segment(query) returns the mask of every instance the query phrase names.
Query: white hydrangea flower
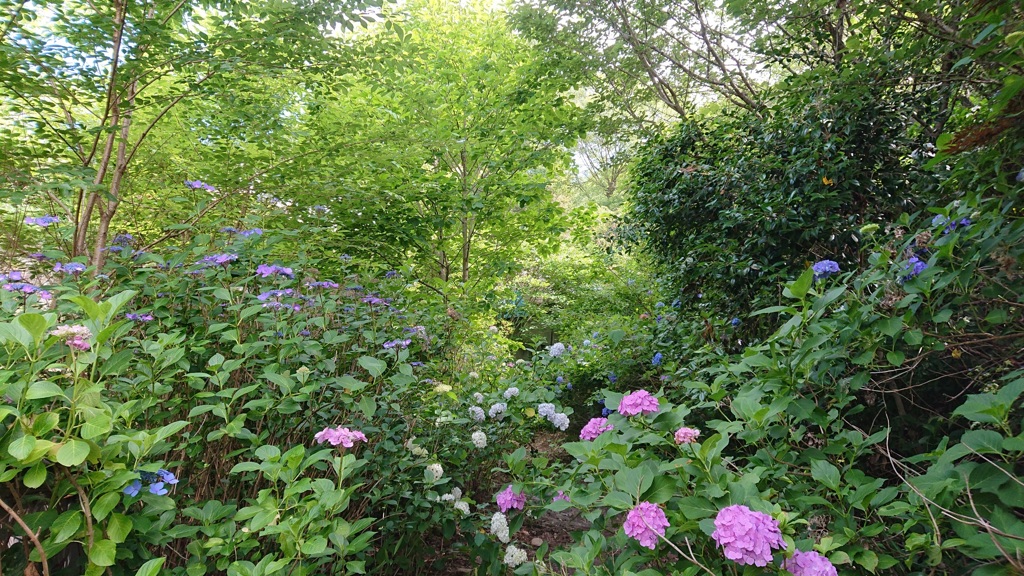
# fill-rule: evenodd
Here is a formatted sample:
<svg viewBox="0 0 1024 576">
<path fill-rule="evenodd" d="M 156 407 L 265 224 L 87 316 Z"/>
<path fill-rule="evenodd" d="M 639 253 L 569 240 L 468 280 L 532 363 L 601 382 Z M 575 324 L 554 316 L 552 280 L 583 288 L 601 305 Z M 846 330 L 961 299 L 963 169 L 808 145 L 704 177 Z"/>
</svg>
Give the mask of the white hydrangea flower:
<svg viewBox="0 0 1024 576">
<path fill-rule="evenodd" d="M 488 415 L 492 418 L 498 418 L 502 416 L 507 410 L 507 404 L 503 403 L 495 403 L 489 408 Z"/>
<path fill-rule="evenodd" d="M 433 476 L 433 480 L 436 481 L 442 478 L 444 473 L 443 468 L 439 463 L 434 463 L 427 466 L 427 471 Z"/>
<path fill-rule="evenodd" d="M 479 373 L 475 371 L 472 371 L 468 373 L 468 377 L 471 379 L 478 379 L 479 377 Z"/>
<path fill-rule="evenodd" d="M 517 387 L 510 387 L 503 393 L 503 397 L 507 400 L 513 397 L 518 396 L 520 391 Z"/>
<path fill-rule="evenodd" d="M 450 493 L 446 493 L 439 498 L 443 502 L 451 502 L 455 501 L 455 499 L 454 495 Z"/>
<path fill-rule="evenodd" d="M 470 515 L 470 507 L 468 502 L 463 501 L 459 501 L 454 503 L 454 508 L 459 511 L 466 515 Z"/>
<path fill-rule="evenodd" d="M 430 454 L 427 450 L 419 446 L 414 445 L 410 450 L 411 454 L 416 457 L 426 457 Z"/>
<path fill-rule="evenodd" d="M 556 408 L 554 404 L 550 403 L 542 403 L 537 406 L 537 411 L 540 416 L 550 419 L 556 412 Z"/>
<path fill-rule="evenodd" d="M 487 437 L 485 433 L 481 431 L 476 431 L 471 435 L 472 442 L 476 447 L 482 449 L 487 446 Z"/>
<path fill-rule="evenodd" d="M 463 494 L 462 493 L 461 489 L 457 487 L 454 487 L 451 492 L 451 494 L 455 500 L 457 500 L 461 499 Z"/>
<path fill-rule="evenodd" d="M 587 347 L 591 346 L 591 342 L 589 339 L 585 339 L 582 344 L 583 344 L 583 346 Z"/>
<path fill-rule="evenodd" d="M 472 419 L 479 422 L 484 421 L 486 417 L 484 411 L 481 407 L 477 406 L 471 406 L 469 409 Z"/>
<path fill-rule="evenodd" d="M 560 342 L 557 342 L 549 347 L 549 355 L 552 357 L 558 357 L 562 355 L 567 350 L 564 344 Z"/>
<path fill-rule="evenodd" d="M 474 400 L 479 404 L 485 403 L 484 402 L 484 396 L 481 392 L 477 392 L 473 394 L 473 396 Z"/>
<path fill-rule="evenodd" d="M 506 516 L 500 512 L 495 512 L 491 520 L 490 530 L 491 534 L 497 537 L 502 543 L 508 543 L 510 540 L 509 528 Z"/>
<path fill-rule="evenodd" d="M 434 391 L 438 393 L 446 393 L 452 391 L 452 386 L 445 384 L 439 384 L 434 387 Z"/>
<path fill-rule="evenodd" d="M 569 424 L 569 419 L 567 415 L 563 413 L 558 413 L 549 418 L 549 421 L 557 428 L 562 431 L 564 431 L 568 428 Z"/>
<path fill-rule="evenodd" d="M 505 564 L 513 568 L 517 567 L 527 561 L 528 557 L 525 551 L 518 548 L 514 545 L 510 544 L 507 548 L 506 553 L 503 560 Z"/>
<path fill-rule="evenodd" d="M 497 326 L 488 326 L 488 332 L 492 334 L 497 334 L 499 330 Z"/>
</svg>

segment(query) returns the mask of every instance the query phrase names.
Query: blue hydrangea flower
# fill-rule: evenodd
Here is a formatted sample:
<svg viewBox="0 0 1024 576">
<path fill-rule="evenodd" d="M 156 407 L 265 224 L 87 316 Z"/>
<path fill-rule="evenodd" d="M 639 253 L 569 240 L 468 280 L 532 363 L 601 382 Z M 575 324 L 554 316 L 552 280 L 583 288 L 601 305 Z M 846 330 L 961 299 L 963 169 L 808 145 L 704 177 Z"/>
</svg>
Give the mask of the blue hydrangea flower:
<svg viewBox="0 0 1024 576">
<path fill-rule="evenodd" d="M 260 228 L 256 228 L 248 230 L 243 230 L 238 232 L 238 235 L 247 238 L 254 236 L 259 236 L 263 234 L 263 230 Z"/>
<path fill-rule="evenodd" d="M 142 487 L 142 484 L 140 480 L 136 479 L 129 485 L 123 489 L 123 493 L 131 497 L 137 496 Z"/>
<path fill-rule="evenodd" d="M 174 474 L 167 470 L 163 469 L 158 469 L 156 475 L 160 478 L 161 482 L 172 485 L 176 485 L 179 481 Z"/>
<path fill-rule="evenodd" d="M 736 327 L 740 325 L 741 321 L 738 317 L 733 317 L 730 323 L 734 327 Z"/>
<path fill-rule="evenodd" d="M 652 365 L 657 366 L 661 364 L 663 356 L 661 352 L 658 352 L 653 356 L 652 361 Z"/>
<path fill-rule="evenodd" d="M 608 376 L 608 380 L 613 383 L 617 381 L 617 377 L 614 373 L 610 373 Z"/>
<path fill-rule="evenodd" d="M 59 262 L 54 265 L 53 272 L 63 272 L 66 274 L 78 275 L 86 270 L 86 265 L 78 262 L 61 263 Z"/>
<path fill-rule="evenodd" d="M 131 244 L 134 242 L 134 238 L 131 234 L 127 233 L 122 233 L 116 235 L 113 240 L 112 244 L 120 246 L 126 246 Z"/>
<path fill-rule="evenodd" d="M 828 277 L 840 271 L 839 265 L 835 261 L 827 260 L 823 260 L 816 263 L 811 267 L 814 272 L 814 280 L 818 281 Z"/>
<path fill-rule="evenodd" d="M 928 263 L 913 255 L 908 261 L 907 265 L 903 269 L 906 273 L 901 278 L 901 282 L 906 282 L 920 275 L 924 270 L 928 268 Z"/>
<path fill-rule="evenodd" d="M 185 186 L 191 189 L 202 189 L 211 192 L 215 191 L 214 187 L 199 180 L 185 180 Z"/>
<path fill-rule="evenodd" d="M 149 488 L 150 493 L 157 495 L 165 495 L 169 492 L 164 486 L 165 482 L 155 482 L 150 485 Z"/>
<path fill-rule="evenodd" d="M 23 223 L 43 227 L 47 227 L 60 221 L 59 217 L 49 215 L 45 215 L 40 217 L 26 217 Z"/>
<path fill-rule="evenodd" d="M 602 417 L 606 417 L 610 415 L 612 412 L 612 410 L 606 407 L 601 410 Z"/>
</svg>

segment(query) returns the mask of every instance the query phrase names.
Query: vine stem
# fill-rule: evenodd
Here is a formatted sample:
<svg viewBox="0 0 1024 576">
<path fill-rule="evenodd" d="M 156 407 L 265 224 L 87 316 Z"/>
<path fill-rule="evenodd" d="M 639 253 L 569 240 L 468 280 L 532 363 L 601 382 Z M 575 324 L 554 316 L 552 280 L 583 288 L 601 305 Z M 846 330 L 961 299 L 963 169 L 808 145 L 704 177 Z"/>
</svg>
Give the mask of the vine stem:
<svg viewBox="0 0 1024 576">
<path fill-rule="evenodd" d="M 21 526 L 35 546 L 40 555 L 41 561 L 43 568 L 43 576 L 49 576 L 50 575 L 46 554 L 37 536 L 28 526 L 20 516 L 2 499 L 0 499 L 0 506 L 11 515 L 12 518 Z"/>
</svg>

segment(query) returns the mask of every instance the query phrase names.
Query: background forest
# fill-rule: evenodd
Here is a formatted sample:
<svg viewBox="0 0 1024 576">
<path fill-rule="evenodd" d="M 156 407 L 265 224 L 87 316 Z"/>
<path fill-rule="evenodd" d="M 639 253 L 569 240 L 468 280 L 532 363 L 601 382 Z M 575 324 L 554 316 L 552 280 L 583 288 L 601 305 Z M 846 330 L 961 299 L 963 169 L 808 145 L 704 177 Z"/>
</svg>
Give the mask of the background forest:
<svg viewBox="0 0 1024 576">
<path fill-rule="evenodd" d="M 1024 220 L 1024 11 L 1019 2 L 992 0 L 823 1 L 621 0 L 408 1 L 0 0 L 0 575 L 496 574 L 681 575 L 1024 574 Z"/>
</svg>

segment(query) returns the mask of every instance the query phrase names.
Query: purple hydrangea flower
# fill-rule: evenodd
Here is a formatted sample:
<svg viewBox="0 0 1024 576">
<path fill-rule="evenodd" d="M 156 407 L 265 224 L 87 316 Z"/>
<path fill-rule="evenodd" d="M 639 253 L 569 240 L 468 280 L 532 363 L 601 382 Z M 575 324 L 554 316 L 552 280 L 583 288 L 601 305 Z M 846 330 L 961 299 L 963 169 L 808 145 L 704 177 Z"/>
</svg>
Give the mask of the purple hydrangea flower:
<svg viewBox="0 0 1024 576">
<path fill-rule="evenodd" d="M 786 545 L 782 537 L 778 522 L 767 514 L 756 512 L 743 505 L 732 505 L 720 510 L 714 521 L 715 529 L 711 537 L 723 548 L 725 557 L 742 565 L 754 565 L 762 568 L 772 561 L 772 550 L 777 549 L 785 549 Z"/>
<path fill-rule="evenodd" d="M 524 492 L 516 493 L 513 489 L 512 485 L 508 485 L 506 489 L 497 495 L 496 499 L 500 512 L 505 513 L 511 509 L 524 509 L 526 497 Z"/>
<path fill-rule="evenodd" d="M 254 229 L 238 231 L 238 235 L 242 237 L 248 238 L 254 236 L 259 236 L 263 234 L 263 230 L 260 228 L 254 228 Z"/>
<path fill-rule="evenodd" d="M 404 349 L 408 347 L 411 343 L 411 339 L 394 339 L 396 340 L 387 341 L 382 344 L 383 348 L 388 349 L 397 348 Z"/>
<path fill-rule="evenodd" d="M 613 430 L 614 426 L 608 423 L 607 418 L 592 418 L 581 430 L 580 439 L 586 441 L 591 441 L 595 439 L 605 432 Z"/>
<path fill-rule="evenodd" d="M 154 320 L 154 318 L 151 314 L 145 313 L 141 314 L 135 313 L 126 313 L 125 315 L 126 319 L 133 321 L 140 322 L 148 322 Z"/>
<path fill-rule="evenodd" d="M 223 253 L 221 254 L 212 254 L 201 259 L 199 263 L 207 266 L 214 265 L 225 265 L 230 262 L 237 260 L 238 255 L 229 253 Z"/>
<path fill-rule="evenodd" d="M 45 228 L 60 221 L 59 217 L 49 215 L 45 215 L 40 217 L 26 217 L 23 222 L 26 224 L 39 226 Z"/>
<path fill-rule="evenodd" d="M 191 189 L 202 189 L 211 192 L 215 191 L 214 187 L 199 180 L 185 180 L 185 186 Z"/>
<path fill-rule="evenodd" d="M 53 272 L 63 272 L 66 274 L 79 275 L 87 269 L 86 265 L 78 262 L 61 263 L 59 262 L 54 265 Z"/>
<path fill-rule="evenodd" d="M 827 558 L 815 551 L 804 552 L 796 550 L 791 558 L 784 559 L 781 567 L 790 572 L 795 576 L 837 576 L 837 570 Z"/>
<path fill-rule="evenodd" d="M 255 273 L 264 278 L 270 277 L 276 275 L 281 275 L 290 278 L 294 277 L 293 271 L 291 268 L 278 265 L 259 264 Z"/>
<path fill-rule="evenodd" d="M 626 535 L 635 539 L 643 546 L 653 550 L 657 542 L 659 536 L 664 536 L 666 528 L 670 526 L 663 510 L 655 504 L 646 501 L 640 503 L 629 512 L 623 526 Z"/>
<path fill-rule="evenodd" d="M 655 413 L 659 410 L 659 404 L 658 399 L 645 390 L 638 390 L 624 396 L 620 402 L 618 411 L 625 416 L 643 415 Z"/>
<path fill-rule="evenodd" d="M 339 288 L 339 284 L 335 282 L 331 281 L 318 281 L 314 282 L 307 282 L 305 287 L 312 288 L 331 289 L 335 289 Z"/>
</svg>

